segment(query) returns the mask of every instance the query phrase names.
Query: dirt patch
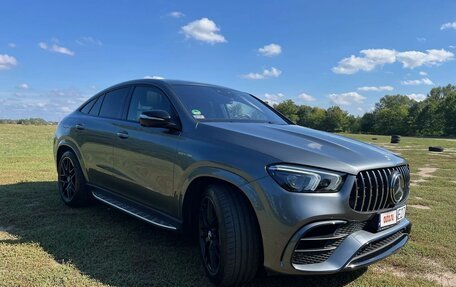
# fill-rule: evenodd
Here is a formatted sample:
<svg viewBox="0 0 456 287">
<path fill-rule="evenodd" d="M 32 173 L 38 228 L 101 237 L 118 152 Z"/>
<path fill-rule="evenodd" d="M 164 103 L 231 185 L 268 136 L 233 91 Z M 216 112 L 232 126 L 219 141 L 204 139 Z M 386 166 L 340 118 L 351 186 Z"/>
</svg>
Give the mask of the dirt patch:
<svg viewBox="0 0 456 287">
<path fill-rule="evenodd" d="M 426 272 L 412 275 L 404 270 L 399 269 L 388 266 L 376 266 L 375 269 L 381 273 L 386 273 L 391 274 L 397 277 L 404 278 L 420 278 L 435 282 L 442 286 L 456 286 L 456 274 L 450 271 L 446 268 L 436 262 L 429 259 L 424 259 L 425 263 L 433 267 L 438 270 L 431 272 Z"/>
<path fill-rule="evenodd" d="M 418 200 L 422 200 L 424 198 L 416 196 L 415 198 Z"/>
<path fill-rule="evenodd" d="M 418 176 L 425 178 L 434 176 L 432 174 L 437 171 L 437 168 L 433 167 L 425 167 L 423 168 L 419 168 Z"/>
<path fill-rule="evenodd" d="M 407 205 L 407 207 L 410 207 L 418 209 L 426 210 L 430 210 L 431 208 L 427 206 L 421 205 Z"/>
<path fill-rule="evenodd" d="M 434 267 L 439 270 L 438 271 L 431 273 L 424 273 L 424 278 L 428 279 L 428 280 L 437 282 L 438 283 L 443 286 L 456 286 L 456 274 L 450 271 L 443 266 L 437 262 L 430 259 L 424 259 L 425 263 L 433 267 Z"/>
<path fill-rule="evenodd" d="M 434 167 L 433 167 L 430 165 L 425 166 L 427 167 L 419 168 L 419 170 L 416 174 L 420 178 L 412 180 L 411 181 L 410 185 L 413 186 L 418 186 L 419 184 L 427 181 L 426 179 L 434 176 L 432 174 L 438 170 L 438 168 Z"/>
</svg>

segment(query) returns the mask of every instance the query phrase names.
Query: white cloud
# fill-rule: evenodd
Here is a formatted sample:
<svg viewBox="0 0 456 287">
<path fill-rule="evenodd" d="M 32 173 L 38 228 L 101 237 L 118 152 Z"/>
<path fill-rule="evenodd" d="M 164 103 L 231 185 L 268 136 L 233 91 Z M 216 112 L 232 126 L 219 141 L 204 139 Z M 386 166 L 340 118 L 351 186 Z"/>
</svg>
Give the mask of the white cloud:
<svg viewBox="0 0 456 287">
<path fill-rule="evenodd" d="M 402 81 L 401 84 L 406 85 L 434 85 L 434 83 L 428 78 L 421 78 L 423 79 L 414 80 L 410 80 Z"/>
<path fill-rule="evenodd" d="M 353 74 L 359 71 L 370 71 L 378 66 L 382 66 L 386 64 L 391 64 L 397 62 L 402 63 L 403 67 L 412 69 L 424 65 L 430 66 L 437 65 L 450 60 L 453 60 L 454 54 L 443 49 L 439 50 L 435 49 L 426 50 L 426 52 L 414 51 L 408 51 L 400 52 L 388 49 L 366 49 L 359 52 L 364 55 L 360 57 L 352 55 L 339 61 L 338 65 L 331 69 L 334 73 L 341 74 Z"/>
<path fill-rule="evenodd" d="M 81 37 L 80 39 L 76 40 L 76 43 L 81 46 L 101 46 L 104 44 L 101 42 L 102 41 L 93 37 L 87 36 L 85 37 Z"/>
<path fill-rule="evenodd" d="M 435 49 L 426 50 L 426 53 L 418 51 L 411 51 L 401 52 L 397 54 L 397 60 L 402 63 L 404 68 L 408 68 L 412 69 L 424 65 L 430 66 L 435 65 L 451 60 L 453 60 L 454 54 L 450 52 L 443 49 L 439 50 Z"/>
<path fill-rule="evenodd" d="M 424 94 L 419 94 L 411 93 L 413 94 L 408 94 L 407 97 L 409 97 L 409 98 L 414 100 L 418 102 L 420 102 L 426 99 L 426 95 Z"/>
<path fill-rule="evenodd" d="M 271 106 L 278 104 L 283 101 L 284 98 L 284 94 L 280 93 L 274 94 L 266 93 L 263 97 L 264 101 L 265 101 Z"/>
<path fill-rule="evenodd" d="M 300 99 L 306 102 L 310 102 L 315 101 L 317 100 L 312 96 L 308 94 L 304 93 L 300 93 L 302 94 L 298 95 L 298 99 Z"/>
<path fill-rule="evenodd" d="M 38 92 L 29 90 L 22 90 L 17 93 L 12 93 L 10 97 L 5 97 L 0 100 L 0 116 L 7 118 L 23 118 L 38 117 L 50 120 L 59 120 L 69 113 L 73 111 L 90 96 L 83 94 L 78 89 L 57 89 Z"/>
<path fill-rule="evenodd" d="M 258 52 L 264 56 L 275 56 L 281 54 L 282 50 L 281 46 L 277 44 L 271 43 L 271 44 L 263 46 L 263 47 L 258 49 Z"/>
<path fill-rule="evenodd" d="M 218 43 L 222 43 L 227 42 L 223 35 L 220 34 L 220 28 L 211 20 L 207 18 L 203 18 L 189 23 L 181 28 L 181 32 L 185 34 L 186 38 L 191 38 L 212 44 Z"/>
<path fill-rule="evenodd" d="M 338 64 L 338 66 L 332 68 L 332 72 L 339 74 L 353 74 L 361 70 L 364 71 L 369 71 L 373 70 L 377 66 L 395 62 L 396 58 L 395 59 L 396 52 L 395 50 L 383 49 L 366 49 L 359 52 L 365 56 L 359 57 L 352 55 L 350 57 L 342 59 Z"/>
<path fill-rule="evenodd" d="M 143 78 L 145 79 L 164 79 L 164 77 L 158 76 L 153 75 L 155 76 L 150 76 L 148 75 Z"/>
<path fill-rule="evenodd" d="M 25 90 L 29 89 L 29 85 L 27 83 L 23 83 L 19 85 L 18 86 L 19 89 Z"/>
<path fill-rule="evenodd" d="M 44 42 L 37 43 L 39 44 L 37 45 L 42 49 L 52 52 L 63 54 L 70 56 L 74 56 L 75 54 L 74 52 L 67 48 L 54 43 L 54 44 L 51 45 Z"/>
<path fill-rule="evenodd" d="M 181 18 L 185 16 L 185 14 L 179 11 L 174 11 L 172 12 L 171 12 L 167 15 L 174 18 Z"/>
<path fill-rule="evenodd" d="M 354 103 L 363 103 L 366 98 L 356 92 L 348 92 L 346 93 L 342 93 L 338 94 L 334 93 L 329 95 L 330 100 L 333 104 L 338 105 L 350 105 Z"/>
<path fill-rule="evenodd" d="M 8 47 L 12 48 L 16 48 L 16 44 L 11 42 L 12 43 L 8 43 Z"/>
<path fill-rule="evenodd" d="M 423 71 L 421 71 L 420 70 L 419 75 L 423 76 L 427 76 L 429 74 Z"/>
<path fill-rule="evenodd" d="M 442 30 L 449 29 L 455 29 L 456 31 L 456 21 L 454 22 L 449 22 L 442 25 L 440 29 Z"/>
<path fill-rule="evenodd" d="M 427 39 L 424 37 L 418 37 L 416 38 L 418 42 L 425 42 Z"/>
<path fill-rule="evenodd" d="M 456 49 L 456 45 L 449 45 L 448 47 L 451 49 Z"/>
<path fill-rule="evenodd" d="M 0 70 L 7 70 L 17 65 L 18 62 L 17 61 L 15 57 L 7 55 L 8 54 L 0 54 Z"/>
<path fill-rule="evenodd" d="M 248 79 L 254 79 L 254 80 L 270 78 L 274 77 L 278 77 L 281 75 L 282 71 L 277 69 L 273 67 L 269 68 L 271 69 L 266 69 L 261 73 L 250 73 L 242 75 L 241 77 Z"/>
<path fill-rule="evenodd" d="M 395 89 L 391 86 L 365 86 L 363 87 L 359 87 L 358 90 L 361 91 L 372 91 L 376 92 L 383 91 L 391 91 Z"/>
</svg>

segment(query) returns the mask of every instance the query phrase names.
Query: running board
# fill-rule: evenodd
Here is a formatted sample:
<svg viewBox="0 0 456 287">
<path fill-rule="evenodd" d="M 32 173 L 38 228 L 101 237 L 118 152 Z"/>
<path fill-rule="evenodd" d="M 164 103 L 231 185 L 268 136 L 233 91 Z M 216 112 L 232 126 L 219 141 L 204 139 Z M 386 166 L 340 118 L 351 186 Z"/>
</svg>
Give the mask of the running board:
<svg viewBox="0 0 456 287">
<path fill-rule="evenodd" d="M 169 221 L 162 219 L 164 216 L 160 215 L 158 212 L 154 212 L 147 208 L 140 206 L 136 204 L 129 204 L 125 201 L 117 198 L 117 196 L 109 195 L 104 192 L 99 192 L 94 190 L 92 193 L 94 198 L 108 205 L 120 210 L 124 212 L 140 219 L 156 226 L 170 230 L 176 230 L 179 228 L 173 224 Z"/>
</svg>

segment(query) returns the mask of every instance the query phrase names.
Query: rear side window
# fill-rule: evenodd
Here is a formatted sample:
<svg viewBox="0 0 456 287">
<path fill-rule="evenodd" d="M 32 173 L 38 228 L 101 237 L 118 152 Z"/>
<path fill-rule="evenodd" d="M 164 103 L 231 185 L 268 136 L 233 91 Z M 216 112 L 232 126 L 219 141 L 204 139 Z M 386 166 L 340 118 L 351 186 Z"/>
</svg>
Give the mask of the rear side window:
<svg viewBox="0 0 456 287">
<path fill-rule="evenodd" d="M 91 115 L 98 116 L 100 110 L 104 97 L 104 95 L 101 96 L 100 95 L 96 101 L 96 102 L 92 108 L 89 113 Z"/>
<path fill-rule="evenodd" d="M 172 118 L 175 118 L 175 114 L 171 103 L 165 94 L 161 92 L 158 88 L 151 86 L 137 86 L 134 90 L 131 100 L 127 119 L 130 121 L 139 121 L 140 114 L 146 111 L 157 110 L 163 110 L 168 112 Z"/>
<path fill-rule="evenodd" d="M 99 116 L 102 117 L 117 119 L 121 119 L 123 112 L 125 100 L 127 98 L 130 87 L 126 87 L 112 91 L 106 94 L 100 110 Z"/>
<path fill-rule="evenodd" d="M 90 110 L 93 106 L 95 103 L 96 99 L 94 99 L 90 101 L 80 110 L 83 113 L 88 114 Z"/>
</svg>

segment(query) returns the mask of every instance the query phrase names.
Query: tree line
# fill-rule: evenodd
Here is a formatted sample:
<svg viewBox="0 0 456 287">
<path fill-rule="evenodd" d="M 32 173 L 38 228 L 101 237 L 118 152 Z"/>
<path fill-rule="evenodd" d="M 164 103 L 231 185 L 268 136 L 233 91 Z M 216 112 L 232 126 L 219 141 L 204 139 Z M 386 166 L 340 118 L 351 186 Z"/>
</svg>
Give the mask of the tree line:
<svg viewBox="0 0 456 287">
<path fill-rule="evenodd" d="M 11 119 L 0 119 L 0 124 L 12 124 L 31 125 L 53 125 L 57 124 L 57 122 L 49 121 L 47 121 L 41 118 L 30 118 L 26 119 L 19 119 L 15 120 Z"/>
<path fill-rule="evenodd" d="M 351 115 L 336 105 L 327 109 L 302 105 L 298 105 L 291 100 L 287 100 L 273 106 L 279 111 L 297 124 L 311 128 L 332 132 L 366 133 L 387 135 L 396 134 L 412 136 L 456 136 L 456 86 L 452 85 L 448 85 L 444 87 L 437 87 L 432 89 L 424 100 L 419 102 L 404 95 L 386 95 L 379 100 L 372 112 L 369 112 L 360 117 Z"/>
</svg>

